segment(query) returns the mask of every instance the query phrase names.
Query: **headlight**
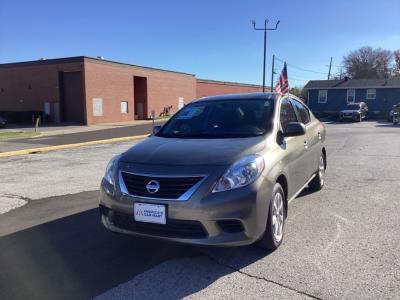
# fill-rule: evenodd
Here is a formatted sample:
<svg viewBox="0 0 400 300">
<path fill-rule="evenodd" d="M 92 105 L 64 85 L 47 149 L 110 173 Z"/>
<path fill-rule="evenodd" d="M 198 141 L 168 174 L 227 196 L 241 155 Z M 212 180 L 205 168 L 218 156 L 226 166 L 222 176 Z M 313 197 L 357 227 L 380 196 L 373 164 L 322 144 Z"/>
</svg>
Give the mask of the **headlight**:
<svg viewBox="0 0 400 300">
<path fill-rule="evenodd" d="M 106 181 L 110 184 L 114 186 L 116 174 L 116 170 L 119 157 L 119 155 L 111 159 L 106 168 L 105 174 L 104 177 Z"/>
<path fill-rule="evenodd" d="M 220 192 L 238 188 L 245 186 L 254 182 L 260 175 L 264 169 L 265 163 L 263 157 L 259 155 L 248 155 L 233 164 L 223 176 L 219 179 L 212 192 Z"/>
</svg>

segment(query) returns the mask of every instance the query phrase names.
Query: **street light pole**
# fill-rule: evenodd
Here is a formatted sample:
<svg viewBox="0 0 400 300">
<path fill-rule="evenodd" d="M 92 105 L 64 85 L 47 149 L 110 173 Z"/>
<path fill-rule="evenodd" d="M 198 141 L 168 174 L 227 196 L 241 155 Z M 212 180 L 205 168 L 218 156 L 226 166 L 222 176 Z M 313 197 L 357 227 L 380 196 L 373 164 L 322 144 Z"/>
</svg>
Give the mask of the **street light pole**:
<svg viewBox="0 0 400 300">
<path fill-rule="evenodd" d="M 263 30 L 264 32 L 264 46 L 263 65 L 263 94 L 265 91 L 265 77 L 266 59 L 266 45 L 267 35 L 267 31 L 277 30 L 280 20 L 278 20 L 273 28 L 267 28 L 267 27 L 269 20 L 267 19 L 265 19 L 264 24 L 264 28 L 256 28 L 256 22 L 254 19 L 252 22 L 254 30 Z"/>
</svg>

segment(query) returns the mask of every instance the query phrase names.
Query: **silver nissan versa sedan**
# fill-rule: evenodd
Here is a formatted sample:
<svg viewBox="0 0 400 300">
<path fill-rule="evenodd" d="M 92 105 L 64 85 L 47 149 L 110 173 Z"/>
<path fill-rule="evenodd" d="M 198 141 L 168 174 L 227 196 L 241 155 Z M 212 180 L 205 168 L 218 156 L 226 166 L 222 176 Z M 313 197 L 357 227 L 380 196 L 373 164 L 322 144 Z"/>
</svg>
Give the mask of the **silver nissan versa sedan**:
<svg viewBox="0 0 400 300">
<path fill-rule="evenodd" d="M 275 93 L 251 93 L 206 97 L 195 101 L 181 109 L 162 127 L 156 129 L 153 135 L 112 159 L 108 165 L 101 186 L 100 212 L 103 224 L 112 231 L 199 245 L 236 246 L 256 243 L 264 248 L 274 250 L 282 243 L 285 221 L 288 211 L 288 203 L 298 195 L 306 185 L 315 190 L 323 188 L 326 165 L 325 128 L 299 99 L 291 95 L 281 96 Z"/>
</svg>

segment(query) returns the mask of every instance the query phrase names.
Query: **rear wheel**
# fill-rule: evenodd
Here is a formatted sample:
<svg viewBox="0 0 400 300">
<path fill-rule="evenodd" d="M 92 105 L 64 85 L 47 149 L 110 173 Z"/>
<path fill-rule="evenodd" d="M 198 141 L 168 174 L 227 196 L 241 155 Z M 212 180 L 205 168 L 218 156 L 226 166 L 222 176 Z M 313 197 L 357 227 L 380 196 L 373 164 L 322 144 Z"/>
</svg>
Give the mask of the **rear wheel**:
<svg viewBox="0 0 400 300">
<path fill-rule="evenodd" d="M 268 216 L 266 227 L 265 231 L 262 237 L 257 243 L 259 247 L 270 250 L 274 250 L 278 248 L 282 242 L 283 238 L 285 217 L 286 213 L 285 196 L 284 192 L 280 184 L 276 183 L 273 189 L 272 198 L 269 205 Z"/>
<path fill-rule="evenodd" d="M 319 161 L 318 169 L 316 175 L 311 182 L 310 181 L 309 187 L 314 190 L 320 190 L 322 189 L 324 185 L 326 164 L 325 161 L 325 157 L 323 153 L 322 152 Z"/>
</svg>

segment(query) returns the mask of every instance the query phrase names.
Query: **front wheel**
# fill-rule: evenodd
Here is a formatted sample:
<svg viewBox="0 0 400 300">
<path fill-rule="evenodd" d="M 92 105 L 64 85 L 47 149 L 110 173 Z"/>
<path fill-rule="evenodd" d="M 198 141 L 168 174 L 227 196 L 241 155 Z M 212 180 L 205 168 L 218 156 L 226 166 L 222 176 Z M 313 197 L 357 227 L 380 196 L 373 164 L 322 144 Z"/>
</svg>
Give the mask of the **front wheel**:
<svg viewBox="0 0 400 300">
<path fill-rule="evenodd" d="M 323 188 L 325 181 L 325 175 L 326 163 L 325 156 L 322 152 L 321 154 L 318 168 L 316 175 L 310 183 L 309 186 L 312 189 L 318 191 L 316 190 L 320 190 Z"/>
<path fill-rule="evenodd" d="M 274 250 L 278 248 L 282 242 L 283 238 L 284 230 L 284 225 L 286 213 L 285 196 L 284 192 L 280 184 L 276 183 L 273 189 L 272 198 L 269 205 L 267 224 L 266 225 L 265 231 L 262 237 L 257 243 L 259 247 L 270 250 Z"/>
</svg>

